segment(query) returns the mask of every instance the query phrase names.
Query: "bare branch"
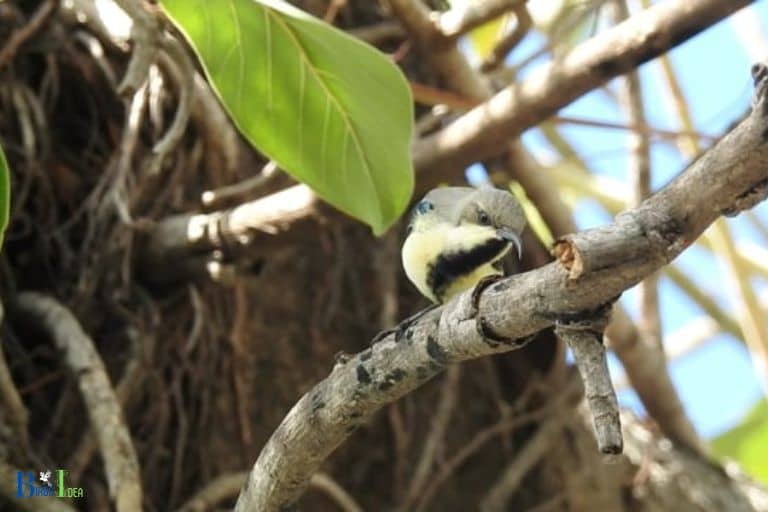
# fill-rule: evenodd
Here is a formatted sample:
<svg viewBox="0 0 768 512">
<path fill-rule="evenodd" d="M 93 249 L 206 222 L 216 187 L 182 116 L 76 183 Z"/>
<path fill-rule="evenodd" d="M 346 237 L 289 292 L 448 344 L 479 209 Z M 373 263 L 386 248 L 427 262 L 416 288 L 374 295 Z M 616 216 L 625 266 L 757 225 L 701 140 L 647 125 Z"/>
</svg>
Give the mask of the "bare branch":
<svg viewBox="0 0 768 512">
<path fill-rule="evenodd" d="M 248 473 L 244 471 L 243 472 L 229 473 L 218 477 L 209 482 L 190 499 L 181 506 L 177 512 L 205 512 L 212 509 L 221 502 L 236 496 L 247 478 Z"/>
<path fill-rule="evenodd" d="M 336 503 L 343 512 L 362 512 L 363 509 L 356 502 L 339 484 L 328 475 L 324 473 L 317 473 L 311 477 L 310 486 L 315 489 L 326 494 L 330 499 Z"/>
<path fill-rule="evenodd" d="M 420 172 L 439 172 L 440 168 L 449 165 L 463 166 L 497 155 L 504 150 L 506 141 L 555 114 L 558 109 L 591 90 L 657 56 L 697 34 L 705 28 L 751 2 L 747 0 L 722 1 L 718 0 L 671 0 L 653 6 L 611 29 L 606 31 L 583 43 L 562 58 L 543 66 L 524 81 L 506 88 L 485 103 L 466 114 L 436 134 L 419 141 L 414 145 L 415 165 Z"/>
<path fill-rule="evenodd" d="M 238 500 L 236 511 L 272 511 L 291 506 L 298 500 L 318 466 L 340 443 L 382 406 L 417 388 L 450 364 L 519 348 L 519 340 L 553 324 L 557 319 L 599 308 L 677 256 L 724 212 L 729 211 L 746 196 L 764 198 L 768 192 L 768 147 L 763 136 L 768 128 L 767 73 L 759 67 L 758 97 L 753 113 L 673 181 L 638 207 L 617 216 L 616 223 L 577 234 L 560 243 L 559 260 L 530 272 L 506 278 L 482 290 L 464 293 L 443 307 L 427 313 L 398 336 L 392 333 L 370 348 L 333 367 L 332 373 L 299 400 L 270 438 L 256 462 Z"/>
<path fill-rule="evenodd" d="M 28 428 L 29 413 L 22 400 L 18 390 L 12 378 L 2 347 L 0 345 L 0 402 L 7 413 L 7 420 L 12 430 L 21 452 L 26 456 L 29 452 L 30 446 Z M 3 321 L 4 317 L 4 308 L 0 303 L 0 325 Z"/>
<path fill-rule="evenodd" d="M 398 510 L 405 511 L 412 510 L 414 504 L 421 495 L 428 478 L 432 471 L 438 449 L 445 441 L 445 436 L 455 408 L 459 392 L 459 385 L 461 377 L 461 366 L 451 366 L 446 371 L 441 393 L 440 401 L 437 406 L 431 423 L 431 427 L 412 477 L 406 496 Z"/>
<path fill-rule="evenodd" d="M 274 161 L 270 160 L 262 168 L 259 173 L 240 182 L 213 190 L 206 190 L 201 196 L 201 202 L 205 207 L 210 208 L 220 207 L 224 202 L 236 199 L 245 199 L 255 196 L 257 191 L 271 182 L 275 177 L 279 176 L 279 169 L 277 165 Z"/>
<path fill-rule="evenodd" d="M 152 155 L 145 164 L 148 173 L 153 174 L 158 172 L 165 156 L 175 149 L 185 132 L 191 113 L 191 107 L 195 90 L 194 85 L 195 68 L 190 56 L 178 40 L 166 33 L 161 36 L 160 43 L 164 52 L 159 53 L 159 60 L 175 82 L 179 92 L 178 106 L 173 120 L 165 135 L 152 147 Z"/>
<path fill-rule="evenodd" d="M 146 81 L 149 75 L 149 69 L 155 60 L 159 43 L 158 39 L 162 33 L 159 19 L 154 12 L 150 12 L 144 0 L 115 0 L 116 4 L 131 17 L 133 24 L 131 32 L 131 37 L 133 41 L 133 49 L 127 71 L 117 89 L 118 94 L 124 97 L 131 97 Z"/>
<path fill-rule="evenodd" d="M 401 24 L 395 21 L 384 21 L 375 25 L 358 27 L 348 31 L 349 34 L 373 45 L 392 39 L 402 39 L 406 35 Z"/>
<path fill-rule="evenodd" d="M 623 448 L 618 403 L 608 369 L 606 351 L 603 342 L 603 332 L 608 321 L 609 307 L 604 307 L 599 310 L 575 321 L 557 321 L 555 332 L 559 338 L 567 342 L 571 349 L 584 385 L 585 395 L 592 417 L 599 450 L 603 453 L 612 455 L 621 453 Z"/>
<path fill-rule="evenodd" d="M 20 312 L 34 317 L 51 336 L 59 349 L 63 352 L 65 362 L 78 382 L 92 426 L 96 433 L 104 462 L 110 491 L 118 512 L 133 512 L 142 508 L 142 494 L 137 457 L 116 396 L 103 363 L 93 343 L 72 313 L 56 300 L 48 296 L 32 292 L 26 292 L 19 295 L 15 304 Z"/>
<path fill-rule="evenodd" d="M 507 509 L 505 504 L 517 489 L 520 483 L 525 476 L 545 454 L 548 449 L 553 438 L 557 433 L 562 421 L 559 415 L 555 414 L 542 423 L 537 430 L 525 444 L 517 455 L 504 470 L 501 475 L 481 501 L 480 508 L 481 512 L 502 512 Z"/>
<path fill-rule="evenodd" d="M 46 0 L 40 5 L 26 25 L 22 28 L 13 32 L 0 50 L 0 70 L 13 59 L 20 47 L 43 27 L 50 17 L 55 11 L 58 5 L 58 0 Z"/>
<path fill-rule="evenodd" d="M 296 220 L 309 218 L 316 210 L 318 199 L 306 185 L 296 185 L 271 195 L 225 210 L 204 214 L 186 214 L 170 217 L 162 221 L 151 231 L 146 250 L 144 266 L 147 270 L 147 277 L 156 282 L 165 282 L 195 274 L 200 268 L 187 268 L 180 262 L 185 258 L 200 255 L 207 260 L 211 251 L 220 250 L 235 251 L 239 248 L 264 246 L 275 239 L 274 235 L 285 232 Z"/>
<path fill-rule="evenodd" d="M 426 509 L 436 492 L 452 473 L 493 438 L 521 427 L 547 418 L 552 415 L 561 413 L 561 409 L 564 405 L 575 406 L 581 399 L 582 389 L 580 379 L 573 375 L 555 397 L 543 406 L 535 410 L 514 415 L 476 433 L 472 439 L 441 466 L 434 478 L 426 487 L 421 495 L 414 512 L 421 512 Z M 517 398 L 518 403 L 524 403 L 522 395 Z M 530 385 L 526 390 L 531 390 Z"/>
<path fill-rule="evenodd" d="M 177 512 L 205 512 L 211 510 L 223 501 L 234 498 L 240 490 L 248 476 L 248 472 L 244 471 L 219 476 L 206 485 L 192 498 L 179 508 Z M 356 502 L 338 483 L 325 473 L 317 473 L 312 476 L 309 486 L 325 494 L 336 503 L 343 512 L 362 512 L 362 508 Z"/>
</svg>

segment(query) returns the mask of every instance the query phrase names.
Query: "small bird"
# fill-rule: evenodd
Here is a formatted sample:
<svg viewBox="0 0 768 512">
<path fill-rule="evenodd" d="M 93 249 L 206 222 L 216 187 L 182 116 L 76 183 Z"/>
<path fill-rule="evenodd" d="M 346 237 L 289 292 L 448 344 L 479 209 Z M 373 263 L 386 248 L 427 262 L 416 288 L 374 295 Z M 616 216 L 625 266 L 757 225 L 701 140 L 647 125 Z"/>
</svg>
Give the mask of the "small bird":
<svg viewBox="0 0 768 512">
<path fill-rule="evenodd" d="M 503 260 L 513 246 L 519 263 L 522 253 L 521 235 L 526 225 L 525 215 L 519 203 L 511 193 L 488 186 L 481 188 L 459 187 L 445 187 L 433 189 L 415 206 L 401 254 L 403 266 L 407 276 L 420 292 L 434 303 L 439 304 L 446 302 L 456 295 L 475 286 L 483 279 L 490 276 L 502 276 L 511 272 L 503 268 Z"/>
</svg>

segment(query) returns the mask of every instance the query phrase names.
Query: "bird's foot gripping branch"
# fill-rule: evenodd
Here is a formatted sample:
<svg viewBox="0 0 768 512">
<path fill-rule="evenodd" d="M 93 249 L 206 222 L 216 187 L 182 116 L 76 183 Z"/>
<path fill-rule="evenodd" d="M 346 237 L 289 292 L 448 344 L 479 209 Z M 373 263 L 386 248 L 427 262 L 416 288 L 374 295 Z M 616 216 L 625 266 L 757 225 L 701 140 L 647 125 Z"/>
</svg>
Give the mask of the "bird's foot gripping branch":
<svg viewBox="0 0 768 512">
<path fill-rule="evenodd" d="M 462 292 L 445 305 L 420 317 L 398 340 L 392 331 L 374 345 L 334 367 L 330 375 L 306 393 L 286 416 L 263 449 L 250 474 L 237 503 L 236 511 L 273 511 L 287 509 L 296 503 L 321 464 L 351 433 L 381 407 L 416 389 L 450 364 L 515 349 L 515 345 L 487 342 L 476 327 L 478 317 L 495 335 L 505 339 L 523 339 L 560 321 L 560 332 L 573 341 L 584 333 L 584 344 L 599 351 L 598 336 L 602 327 L 594 324 L 582 332 L 562 320 L 575 312 L 596 311 L 676 257 L 724 213 L 734 214 L 766 198 L 768 176 L 768 68 L 761 64 L 752 69 L 757 84 L 752 112 L 674 180 L 637 207 L 621 214 L 613 224 L 564 237 L 556 248 L 558 260 L 532 271 L 505 278 L 477 292 Z M 612 453 L 622 446 L 614 431 L 602 448 Z M 603 394 L 596 385 L 594 396 L 599 398 Z"/>
<path fill-rule="evenodd" d="M 471 302 L 469 318 L 475 318 L 477 331 L 481 338 L 491 346 L 507 345 L 511 349 L 518 349 L 525 346 L 535 338 L 535 334 L 518 339 L 501 336 L 495 333 L 492 328 L 479 312 L 479 302 L 482 292 L 491 285 L 503 279 L 503 276 L 492 275 L 482 278 L 472 290 L 471 297 Z"/>
</svg>

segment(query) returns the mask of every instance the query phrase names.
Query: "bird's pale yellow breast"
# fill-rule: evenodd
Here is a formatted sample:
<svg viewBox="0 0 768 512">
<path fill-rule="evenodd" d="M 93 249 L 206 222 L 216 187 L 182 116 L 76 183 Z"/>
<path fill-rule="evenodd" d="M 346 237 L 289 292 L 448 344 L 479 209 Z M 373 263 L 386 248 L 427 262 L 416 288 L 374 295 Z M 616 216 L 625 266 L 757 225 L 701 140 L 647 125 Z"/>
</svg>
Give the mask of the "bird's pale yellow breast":
<svg viewBox="0 0 768 512">
<path fill-rule="evenodd" d="M 422 294 L 434 302 L 439 302 L 427 285 L 429 265 L 438 257 L 450 235 L 449 226 L 440 226 L 430 230 L 421 232 L 417 231 L 412 232 L 406 239 L 402 249 L 402 263 L 407 276 Z"/>
<path fill-rule="evenodd" d="M 407 238 L 402 249 L 402 262 L 406 274 L 422 294 L 434 302 L 441 302 L 429 285 L 428 279 L 431 266 L 441 254 L 447 254 L 470 250 L 488 240 L 496 237 L 495 230 L 489 227 L 472 224 L 453 225 L 448 223 L 432 225 L 429 229 L 423 230 L 415 229 Z M 445 301 L 454 295 L 472 287 L 484 277 L 501 273 L 490 264 L 506 255 L 506 250 L 499 253 L 495 259 L 479 266 L 471 272 L 461 276 L 447 286 L 441 297 Z"/>
</svg>

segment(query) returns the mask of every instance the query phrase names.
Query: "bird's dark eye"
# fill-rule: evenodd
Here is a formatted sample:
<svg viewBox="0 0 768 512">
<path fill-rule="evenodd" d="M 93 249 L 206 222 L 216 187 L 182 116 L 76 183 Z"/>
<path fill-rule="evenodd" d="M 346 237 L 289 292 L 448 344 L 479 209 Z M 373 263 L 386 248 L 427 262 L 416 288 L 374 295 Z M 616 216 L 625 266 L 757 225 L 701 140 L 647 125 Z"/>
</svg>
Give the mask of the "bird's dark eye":
<svg viewBox="0 0 768 512">
<path fill-rule="evenodd" d="M 489 225 L 491 224 L 491 220 L 487 213 L 483 211 L 479 211 L 478 216 L 478 222 L 483 225 Z"/>
<path fill-rule="evenodd" d="M 428 212 L 429 211 L 434 209 L 434 205 L 431 202 L 424 200 L 420 202 L 419 202 L 416 207 L 416 212 L 419 214 L 424 214 Z"/>
</svg>

